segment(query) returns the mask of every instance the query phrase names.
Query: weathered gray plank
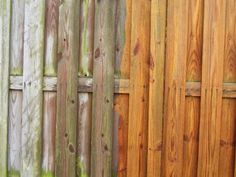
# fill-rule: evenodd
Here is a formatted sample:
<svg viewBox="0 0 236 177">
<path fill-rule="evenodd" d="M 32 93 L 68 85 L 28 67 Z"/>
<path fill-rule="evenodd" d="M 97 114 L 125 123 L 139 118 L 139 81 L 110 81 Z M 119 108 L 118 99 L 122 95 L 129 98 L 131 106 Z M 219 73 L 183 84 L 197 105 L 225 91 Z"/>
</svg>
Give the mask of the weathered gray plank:
<svg viewBox="0 0 236 177">
<path fill-rule="evenodd" d="M 94 65 L 93 76 L 94 80 L 93 85 L 93 102 L 92 125 L 91 167 L 91 177 L 106 177 L 111 176 L 112 162 L 112 136 L 113 114 L 114 75 L 115 42 L 114 36 L 115 34 L 115 20 L 114 16 L 115 0 L 104 0 L 102 1 L 96 1 L 95 6 L 95 24 L 94 49 Z"/>
<path fill-rule="evenodd" d="M 23 109 L 22 122 L 22 158 L 21 177 L 27 177 L 31 176 L 34 177 L 39 177 L 41 174 L 41 145 L 42 123 L 42 85 L 43 77 L 44 37 L 44 22 L 45 6 L 45 2 L 43 1 L 25 0 L 25 12 L 24 35 L 24 53 L 23 76 L 23 104 L 22 111 Z"/>
<path fill-rule="evenodd" d="M 8 144 L 7 137 L 7 130 L 8 108 L 9 80 L 9 60 L 10 56 L 9 49 L 10 34 L 11 2 L 12 1 L 5 0 L 1 0 L 0 3 L 0 140 L 1 144 L 0 153 L 0 176 L 2 177 L 6 177 L 7 175 L 7 142 Z"/>
</svg>

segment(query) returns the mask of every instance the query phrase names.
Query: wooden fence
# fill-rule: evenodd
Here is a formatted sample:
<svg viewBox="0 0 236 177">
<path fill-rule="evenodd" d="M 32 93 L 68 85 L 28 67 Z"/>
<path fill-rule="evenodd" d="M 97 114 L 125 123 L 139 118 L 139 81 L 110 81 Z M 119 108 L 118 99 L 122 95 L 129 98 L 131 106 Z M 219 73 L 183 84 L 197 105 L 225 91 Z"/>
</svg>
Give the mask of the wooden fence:
<svg viewBox="0 0 236 177">
<path fill-rule="evenodd" d="M 0 0 L 0 150 L 0 177 L 107 177 L 115 176 L 122 177 L 235 177 L 236 105 L 236 0 Z"/>
</svg>

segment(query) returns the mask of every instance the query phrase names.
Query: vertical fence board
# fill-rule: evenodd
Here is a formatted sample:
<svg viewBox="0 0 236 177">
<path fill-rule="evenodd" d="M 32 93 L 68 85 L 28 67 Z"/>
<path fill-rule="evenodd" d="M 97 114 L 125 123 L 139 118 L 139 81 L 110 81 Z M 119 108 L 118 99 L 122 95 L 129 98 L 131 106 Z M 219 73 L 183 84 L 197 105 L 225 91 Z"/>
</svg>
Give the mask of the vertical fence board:
<svg viewBox="0 0 236 177">
<path fill-rule="evenodd" d="M 78 102 L 78 130 L 77 145 L 78 143 L 77 150 L 77 175 L 80 176 L 86 176 L 84 177 L 90 176 L 90 163 L 91 155 L 90 157 L 91 147 L 91 134 L 92 102 L 92 95 L 88 93 L 79 93 Z M 84 77 L 91 77 L 92 75 L 93 54 L 94 32 L 94 0 L 86 0 L 81 2 L 80 29 L 80 46 L 79 69 L 79 76 Z"/>
<path fill-rule="evenodd" d="M 204 17 L 203 48 L 203 56 L 202 77 L 201 100 L 201 106 L 200 129 L 199 151 L 198 172 L 198 177 L 215 177 L 219 176 L 218 171 L 219 166 L 220 143 L 220 126 L 221 122 L 222 90 L 223 73 L 224 55 L 225 16 L 226 10 L 226 1 L 216 0 L 211 0 L 209 1 L 205 1 L 204 8 Z"/>
<path fill-rule="evenodd" d="M 184 123 L 185 101 L 185 85 L 186 69 L 187 47 L 187 33 L 188 27 L 186 22 L 188 21 L 188 5 L 189 1 L 185 0 L 178 1 L 172 1 L 168 3 L 168 12 L 167 35 L 166 63 L 165 92 L 165 108 L 164 143 L 163 168 L 163 176 L 182 176 L 183 154 L 183 133 Z"/>
<path fill-rule="evenodd" d="M 164 74 L 165 54 L 165 50 L 166 18 L 166 14 L 167 0 L 156 0 L 151 2 L 151 19 L 150 52 L 150 68 L 149 91 L 149 114 L 148 133 L 149 131 L 148 138 L 148 157 L 147 170 L 148 168 L 147 175 L 149 177 L 160 177 L 161 173 L 161 157 L 162 153 L 163 123 L 163 113 L 164 95 L 163 97 L 164 89 Z"/>
<path fill-rule="evenodd" d="M 8 150 L 9 150 L 8 155 L 8 176 L 11 177 L 20 177 L 21 161 L 21 148 L 20 150 L 21 144 L 21 130 L 22 110 L 22 92 L 20 91 L 12 91 L 10 92 L 9 103 L 9 131 L 8 135 L 9 139 L 9 143 Z"/>
<path fill-rule="evenodd" d="M 9 101 L 9 124 L 8 133 L 9 141 L 8 146 L 9 150 L 8 155 L 8 176 L 20 177 L 21 161 L 21 131 L 22 109 L 22 91 L 11 91 Z M 23 69 L 23 51 L 24 29 L 24 1 L 20 1 L 14 0 L 12 3 L 12 10 L 11 25 L 10 54 L 10 75 L 22 75 Z"/>
<path fill-rule="evenodd" d="M 77 81 L 78 71 L 79 37 L 78 28 L 79 30 L 79 23 L 80 1 L 66 0 L 61 2 L 59 12 L 59 28 L 58 51 L 59 55 L 58 70 L 57 99 L 57 112 L 56 135 L 56 162 L 55 173 L 57 177 L 76 177 L 76 138 L 77 116 L 77 103 L 78 99 L 77 94 Z"/>
<path fill-rule="evenodd" d="M 220 143 L 219 176 L 222 177 L 231 177 L 235 176 L 235 145 L 236 139 L 235 135 L 236 131 L 236 99 L 223 99 L 222 104 L 221 126 L 220 133 L 221 131 L 220 139 Z M 223 79 L 225 83 L 235 83 L 236 81 L 236 36 L 235 38 L 236 33 L 235 29 L 236 25 L 236 0 L 228 0 L 226 7 L 226 27 L 225 36 L 224 65 L 224 75 Z"/>
<path fill-rule="evenodd" d="M 8 117 L 8 99 L 9 89 L 8 91 L 9 83 L 9 73 L 10 51 L 10 42 L 9 44 L 10 38 L 10 25 L 11 13 L 10 15 L 11 9 L 11 1 L 3 0 L 1 0 L 0 3 L 0 140 L 1 144 L 0 155 L 0 176 L 5 177 L 7 177 L 7 147 L 8 139 L 7 141 L 8 135 L 7 137 Z"/>
<path fill-rule="evenodd" d="M 187 35 L 188 39 L 187 63 L 186 74 L 186 80 L 190 82 L 197 82 L 201 81 L 201 76 L 202 54 L 203 24 L 203 0 L 191 0 L 189 3 L 189 10 L 188 14 L 189 18 L 188 23 L 188 31 Z M 186 104 L 184 123 L 184 145 L 183 149 L 184 153 L 183 160 L 183 177 L 197 177 L 198 151 L 199 128 L 200 110 L 200 98 L 192 97 L 186 97 Z"/>
<path fill-rule="evenodd" d="M 112 164 L 113 176 L 126 177 L 127 169 L 127 154 L 128 132 L 128 123 L 129 95 L 123 95 L 116 94 L 114 100 L 114 113 L 113 136 L 113 160 Z M 119 0 L 121 1 L 116 1 L 115 20 L 116 27 L 115 25 L 116 45 L 115 69 L 115 78 L 119 78 L 128 79 L 130 76 L 130 55 L 131 23 L 131 6 L 132 0 Z"/>
<path fill-rule="evenodd" d="M 95 6 L 95 23 L 94 50 L 94 64 L 93 77 L 94 81 L 93 86 L 93 102 L 92 125 L 92 138 L 91 161 L 91 177 L 100 177 L 111 176 L 112 170 L 112 133 L 113 111 L 113 104 L 114 82 L 114 71 L 115 49 L 115 38 L 114 40 L 115 32 L 115 20 L 114 16 L 115 2 L 114 0 L 106 0 L 102 1 L 96 1 Z"/>
<path fill-rule="evenodd" d="M 10 41 L 11 51 L 10 55 L 11 59 L 10 66 L 10 71 L 11 75 L 22 75 L 23 69 L 23 50 L 24 30 L 24 1 L 22 0 L 21 1 L 17 0 L 13 0 L 12 3 L 12 8 L 11 27 L 11 37 Z"/>
<path fill-rule="evenodd" d="M 130 74 L 130 88 L 129 111 L 128 143 L 127 172 L 127 176 L 131 177 L 146 176 L 147 150 L 147 144 L 148 110 L 148 98 L 149 64 L 149 53 L 150 39 L 149 41 L 150 33 L 150 1 L 141 0 L 139 1 L 132 1 L 132 18 L 131 41 L 131 50 L 130 54 L 131 59 Z"/>
<path fill-rule="evenodd" d="M 57 52 L 58 28 L 59 8 L 59 0 L 47 0 L 46 3 L 45 23 L 45 57 L 44 70 L 44 74 L 48 76 L 55 76 L 57 72 Z"/>
<path fill-rule="evenodd" d="M 42 104 L 43 98 L 42 93 L 43 65 L 44 37 L 44 25 L 45 3 L 41 1 L 36 2 L 32 0 L 26 0 L 25 3 L 25 12 L 24 35 L 24 53 L 23 76 L 23 103 L 22 108 L 23 112 L 22 119 L 22 161 L 21 176 L 24 177 L 33 176 L 37 177 L 41 175 L 41 144 L 42 140 L 41 136 L 42 132 Z"/>
<path fill-rule="evenodd" d="M 56 93 L 52 92 L 44 92 L 44 102 L 43 125 L 43 145 L 42 164 L 42 177 L 52 177 L 54 173 L 55 163 L 54 164 L 55 156 L 55 143 L 56 123 Z"/>
</svg>

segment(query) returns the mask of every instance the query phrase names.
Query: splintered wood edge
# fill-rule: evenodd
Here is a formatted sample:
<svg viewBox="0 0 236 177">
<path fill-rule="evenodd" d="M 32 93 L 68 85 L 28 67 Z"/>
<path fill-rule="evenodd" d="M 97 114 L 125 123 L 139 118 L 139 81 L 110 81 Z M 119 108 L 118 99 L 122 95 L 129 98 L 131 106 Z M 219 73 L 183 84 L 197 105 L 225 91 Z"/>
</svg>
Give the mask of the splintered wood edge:
<svg viewBox="0 0 236 177">
<path fill-rule="evenodd" d="M 83 93 L 92 93 L 93 80 L 94 79 L 90 78 L 80 77 L 82 78 L 78 78 L 78 92 Z M 201 96 L 201 86 L 200 82 L 186 82 L 186 90 L 185 94 L 186 96 L 199 97 Z M 125 94 L 129 94 L 129 79 L 115 79 L 115 85 L 114 83 L 115 93 Z M 236 83 L 224 83 L 223 86 L 223 97 L 226 98 L 236 98 Z M 44 77 L 43 82 L 43 90 L 46 91 L 56 91 L 57 89 L 57 78 L 55 77 Z M 13 90 L 22 90 L 23 86 L 23 81 L 22 76 L 10 76 L 10 89 Z"/>
</svg>

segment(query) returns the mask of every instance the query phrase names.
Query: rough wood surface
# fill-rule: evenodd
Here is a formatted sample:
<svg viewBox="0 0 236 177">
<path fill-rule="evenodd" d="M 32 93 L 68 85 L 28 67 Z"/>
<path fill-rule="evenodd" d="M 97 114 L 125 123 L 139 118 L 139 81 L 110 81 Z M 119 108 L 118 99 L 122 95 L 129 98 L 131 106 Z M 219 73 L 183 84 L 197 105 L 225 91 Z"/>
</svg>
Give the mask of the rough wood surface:
<svg viewBox="0 0 236 177">
<path fill-rule="evenodd" d="M 115 16 L 114 18 L 115 0 L 104 0 L 102 1 L 96 1 L 95 4 L 95 27 L 96 25 L 94 36 L 94 49 L 93 80 L 94 78 L 93 87 L 93 102 L 92 125 L 92 133 L 91 156 L 91 177 L 102 177 L 111 176 L 112 170 L 112 136 L 113 114 L 114 74 L 115 43 L 114 37 L 115 33 Z"/>
<path fill-rule="evenodd" d="M 147 141 L 148 119 L 148 100 L 149 66 L 150 26 L 150 8 L 151 2 L 144 0 L 140 0 L 138 1 L 132 1 L 131 41 L 130 62 L 130 86 L 129 109 L 129 122 L 128 133 L 127 176 L 132 177 L 146 177 L 147 167 L 146 165 L 147 161 Z"/>
<path fill-rule="evenodd" d="M 164 94 L 163 96 L 164 90 L 164 74 L 165 54 L 166 20 L 166 16 L 167 0 L 154 0 L 151 4 L 151 28 L 150 41 L 150 64 L 149 95 L 149 111 L 148 134 L 148 152 L 147 175 L 149 177 L 161 177 L 161 161 L 163 142 L 163 118 Z"/>
<path fill-rule="evenodd" d="M 183 143 L 184 123 L 185 101 L 185 89 L 186 69 L 187 47 L 187 41 L 188 23 L 187 25 L 188 18 L 189 0 L 180 0 L 178 1 L 171 1 L 168 5 L 168 12 L 167 19 L 168 17 L 167 28 L 167 47 L 166 51 L 165 84 L 165 104 L 164 108 L 165 112 L 164 125 L 164 142 L 163 165 L 163 176 L 182 176 L 183 168 Z"/>
<path fill-rule="evenodd" d="M 1 0 L 0 3 L 0 140 L 1 144 L 0 153 L 0 176 L 3 177 L 7 177 L 7 159 L 8 131 L 8 100 L 9 88 L 8 90 L 9 84 L 9 74 L 10 52 L 10 35 L 11 5 L 11 1 L 5 0 Z"/>
<path fill-rule="evenodd" d="M 219 177 L 219 170 L 220 138 L 221 112 L 222 114 L 222 87 L 223 75 L 224 53 L 224 44 L 225 28 L 220 28 L 220 26 L 225 27 L 226 1 L 216 0 L 210 0 L 204 2 L 204 14 L 203 47 L 202 76 L 201 95 L 200 133 L 199 140 L 199 147 L 198 170 L 198 177 Z"/>
<path fill-rule="evenodd" d="M 78 31 L 79 27 L 80 1 L 69 0 L 65 0 L 60 3 L 59 15 L 58 48 L 58 73 L 57 96 L 57 110 L 56 133 L 56 158 L 55 175 L 58 177 L 76 177 L 76 144 L 77 112 L 78 107 L 77 104 L 78 99 L 77 94 L 77 78 L 78 68 L 79 46 L 79 35 Z"/>
<path fill-rule="evenodd" d="M 24 35 L 24 53 L 23 76 L 23 90 L 22 121 L 22 143 L 21 147 L 22 155 L 22 159 L 21 176 L 26 177 L 30 176 L 39 177 L 41 174 L 41 145 L 42 140 L 41 136 L 42 132 L 42 113 L 43 109 L 42 105 L 43 99 L 42 85 L 43 77 L 44 38 L 44 25 L 45 5 L 44 1 L 27 0 L 25 3 L 25 12 Z"/>
</svg>

